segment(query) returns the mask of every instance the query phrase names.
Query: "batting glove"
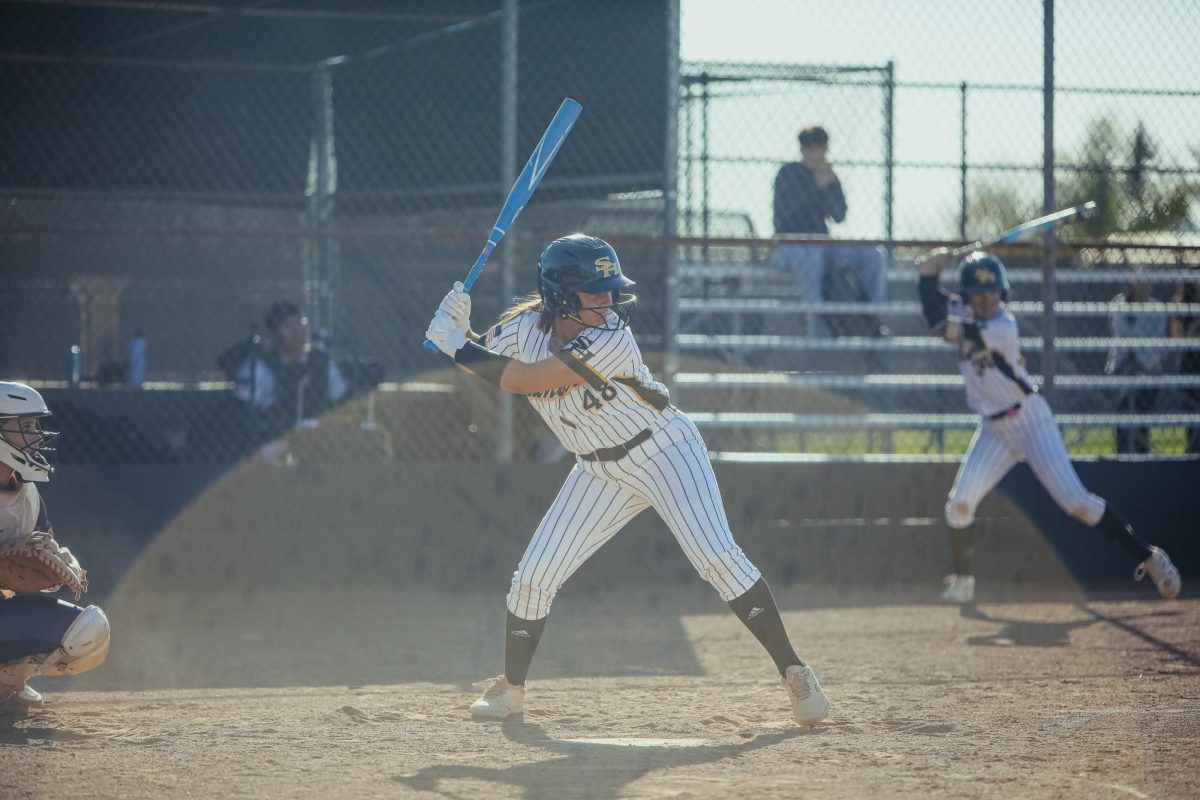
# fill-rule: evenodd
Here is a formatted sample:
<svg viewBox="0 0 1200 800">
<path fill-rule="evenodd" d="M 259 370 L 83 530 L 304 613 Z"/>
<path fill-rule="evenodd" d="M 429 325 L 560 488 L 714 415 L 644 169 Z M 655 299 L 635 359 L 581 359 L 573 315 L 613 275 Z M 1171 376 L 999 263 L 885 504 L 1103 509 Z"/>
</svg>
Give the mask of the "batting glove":
<svg viewBox="0 0 1200 800">
<path fill-rule="evenodd" d="M 456 281 L 453 285 L 452 291 L 446 294 L 439 306 L 439 310 L 447 313 L 460 328 L 469 329 L 469 324 L 471 309 L 471 297 L 465 290 L 462 281 Z"/>
<path fill-rule="evenodd" d="M 947 321 L 968 324 L 973 322 L 973 312 L 969 306 L 966 306 L 962 298 L 957 294 L 951 294 L 948 299 L 947 304 Z"/>
<path fill-rule="evenodd" d="M 438 349 L 449 357 L 453 358 L 456 352 L 466 344 L 468 338 L 466 329 L 458 325 L 448 313 L 439 309 L 433 317 L 425 334 L 427 340 L 431 341 Z"/>
</svg>

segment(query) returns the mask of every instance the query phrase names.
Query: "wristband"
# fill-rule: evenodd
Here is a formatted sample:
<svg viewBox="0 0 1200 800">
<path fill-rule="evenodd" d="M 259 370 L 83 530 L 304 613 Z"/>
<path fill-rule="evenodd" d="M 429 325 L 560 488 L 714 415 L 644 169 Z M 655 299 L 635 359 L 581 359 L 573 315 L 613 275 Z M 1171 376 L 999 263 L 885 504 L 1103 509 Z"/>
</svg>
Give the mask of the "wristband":
<svg viewBox="0 0 1200 800">
<path fill-rule="evenodd" d="M 454 361 L 495 386 L 500 387 L 500 378 L 505 368 L 512 359 L 490 350 L 472 341 L 468 340 L 465 345 L 455 352 Z"/>
</svg>

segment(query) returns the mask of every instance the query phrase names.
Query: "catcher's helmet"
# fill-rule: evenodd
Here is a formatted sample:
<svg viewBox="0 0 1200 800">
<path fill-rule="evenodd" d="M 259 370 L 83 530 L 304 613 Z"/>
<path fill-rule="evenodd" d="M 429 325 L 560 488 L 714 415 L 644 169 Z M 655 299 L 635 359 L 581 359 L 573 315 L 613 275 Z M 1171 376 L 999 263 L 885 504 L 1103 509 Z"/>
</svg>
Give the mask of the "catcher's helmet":
<svg viewBox="0 0 1200 800">
<path fill-rule="evenodd" d="M 608 243 L 596 237 L 577 233 L 553 241 L 542 252 L 538 266 L 539 292 L 547 309 L 559 316 L 582 322 L 579 316 L 581 308 L 577 292 L 594 293 L 610 292 L 612 297 L 611 311 L 605 329 L 618 329 L 627 325 L 637 297 L 624 291 L 636 283 L 623 275 L 616 252 Z"/>
<path fill-rule="evenodd" d="M 965 297 L 972 293 L 992 290 L 1000 292 L 1002 300 L 1007 301 L 1010 288 L 1002 261 L 998 257 L 983 251 L 976 251 L 963 259 L 960 265 L 960 293 Z"/>
<path fill-rule="evenodd" d="M 49 417 L 51 412 L 39 392 L 22 383 L 0 381 L 0 462 L 12 468 L 21 482 L 47 482 L 54 470 L 49 458 L 54 452 L 52 445 L 59 434 L 40 430 L 37 424 L 30 425 L 26 420 Z"/>
</svg>

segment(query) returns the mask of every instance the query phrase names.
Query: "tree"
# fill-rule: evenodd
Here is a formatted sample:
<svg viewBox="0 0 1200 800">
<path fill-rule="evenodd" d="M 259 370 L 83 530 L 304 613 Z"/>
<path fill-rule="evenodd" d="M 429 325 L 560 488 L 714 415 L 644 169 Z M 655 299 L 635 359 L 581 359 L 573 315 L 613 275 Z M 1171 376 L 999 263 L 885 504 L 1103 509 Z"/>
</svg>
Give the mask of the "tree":
<svg viewBox="0 0 1200 800">
<path fill-rule="evenodd" d="M 1062 209 L 1094 199 L 1100 211 L 1096 217 L 1078 222 L 1077 230 L 1087 238 L 1102 238 L 1115 233 L 1174 230 L 1187 222 L 1192 200 L 1200 196 L 1200 191 L 1184 177 L 1159 171 L 1157 145 L 1142 123 L 1137 124 L 1131 137 L 1127 136 L 1113 119 L 1102 116 L 1091 123 L 1077 154 L 1070 157 L 1060 154 L 1056 159 L 1060 176 L 1056 188 L 1057 205 Z M 982 238 L 1039 215 L 1042 208 L 1040 194 L 1031 196 L 997 183 L 984 183 L 977 188 L 967 203 L 971 235 Z"/>
<path fill-rule="evenodd" d="M 1041 214 L 1041 204 L 1040 200 L 1018 191 L 1010 185 L 1000 185 L 993 183 L 981 183 L 968 199 L 968 221 L 967 234 L 969 239 L 985 240 L 999 232 L 1010 228 Z"/>
<path fill-rule="evenodd" d="M 1142 123 L 1138 123 L 1131 138 L 1124 136 L 1115 122 L 1106 116 L 1092 122 L 1085 137 L 1078 160 L 1072 164 L 1065 159 L 1063 170 L 1072 170 L 1060 180 L 1056 191 L 1063 207 L 1096 200 L 1099 212 L 1096 217 L 1080 222 L 1082 231 L 1089 237 L 1102 238 L 1114 233 L 1172 230 L 1187 221 L 1190 203 L 1197 190 L 1185 179 L 1160 172 L 1157 168 L 1157 147 Z"/>
</svg>

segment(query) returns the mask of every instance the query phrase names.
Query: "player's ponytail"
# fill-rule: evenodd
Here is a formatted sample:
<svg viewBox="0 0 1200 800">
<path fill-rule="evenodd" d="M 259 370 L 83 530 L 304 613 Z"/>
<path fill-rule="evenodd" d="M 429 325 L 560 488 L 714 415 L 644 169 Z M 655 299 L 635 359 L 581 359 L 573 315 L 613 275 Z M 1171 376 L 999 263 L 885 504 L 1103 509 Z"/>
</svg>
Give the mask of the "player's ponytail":
<svg viewBox="0 0 1200 800">
<path fill-rule="evenodd" d="M 535 291 L 519 299 L 501 314 L 496 325 L 503 325 L 515 318 L 527 312 L 534 311 L 540 315 L 537 324 L 538 329 L 544 332 L 549 332 L 552 328 L 554 320 L 554 315 L 546 306 L 539 292 Z"/>
</svg>

